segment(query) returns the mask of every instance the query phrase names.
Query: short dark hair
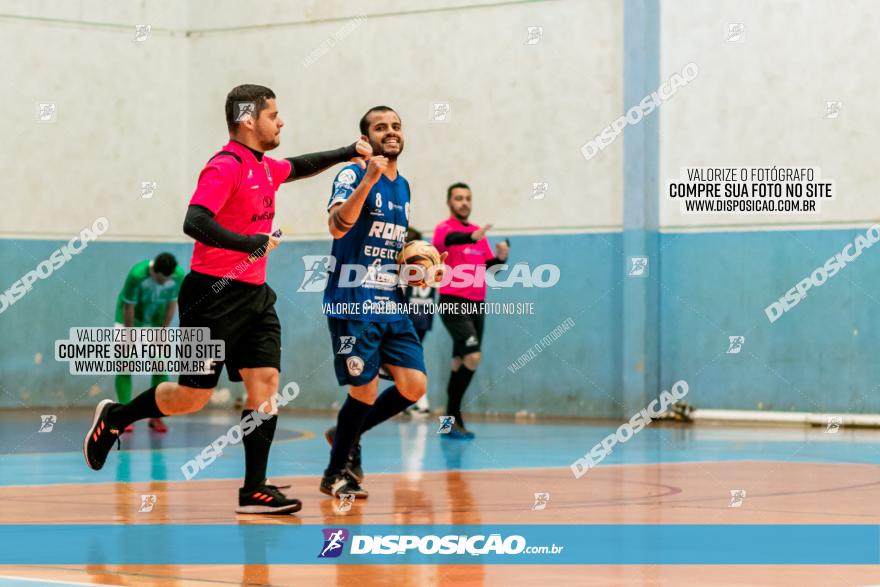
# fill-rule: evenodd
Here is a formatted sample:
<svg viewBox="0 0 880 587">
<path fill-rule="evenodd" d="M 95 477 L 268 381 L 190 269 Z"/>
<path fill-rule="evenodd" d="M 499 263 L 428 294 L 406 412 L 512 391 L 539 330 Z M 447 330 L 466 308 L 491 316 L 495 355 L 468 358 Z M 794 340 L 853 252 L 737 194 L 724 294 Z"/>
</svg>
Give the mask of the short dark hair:
<svg viewBox="0 0 880 587">
<path fill-rule="evenodd" d="M 368 136 L 369 124 L 368 117 L 371 113 L 376 112 L 396 112 L 393 108 L 382 105 L 371 107 L 360 120 L 359 125 L 360 132 L 364 136 Z"/>
<path fill-rule="evenodd" d="M 270 88 L 263 86 L 251 84 L 238 85 L 230 91 L 227 96 L 225 106 L 225 111 L 227 126 L 231 132 L 240 124 L 237 120 L 240 114 L 240 110 L 237 105 L 243 103 L 254 103 L 253 113 L 255 120 L 258 119 L 260 114 L 266 107 L 267 100 L 276 98 L 275 94 Z"/>
<path fill-rule="evenodd" d="M 411 227 L 407 227 L 406 240 L 408 242 L 418 240 L 422 240 L 423 236 L 421 232 L 415 228 Z"/>
<path fill-rule="evenodd" d="M 449 202 L 451 198 L 451 194 L 453 189 L 458 188 L 468 189 L 470 191 L 471 188 L 466 183 L 462 182 L 456 182 L 448 187 L 447 192 L 447 202 Z"/>
<path fill-rule="evenodd" d="M 161 253 L 154 259 L 152 268 L 154 272 L 164 276 L 169 277 L 173 274 L 178 264 L 176 259 L 172 254 L 165 252 Z"/>
</svg>

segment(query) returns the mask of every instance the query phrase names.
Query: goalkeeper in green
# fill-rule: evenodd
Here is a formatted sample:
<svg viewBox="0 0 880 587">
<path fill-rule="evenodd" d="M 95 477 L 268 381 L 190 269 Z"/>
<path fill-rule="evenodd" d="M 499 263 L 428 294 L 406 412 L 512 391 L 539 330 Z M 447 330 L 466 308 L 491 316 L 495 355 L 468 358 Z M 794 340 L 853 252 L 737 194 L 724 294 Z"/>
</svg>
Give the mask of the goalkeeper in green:
<svg viewBox="0 0 880 587">
<path fill-rule="evenodd" d="M 168 253 L 162 253 L 152 260 L 143 260 L 132 267 L 118 296 L 115 317 L 116 327 L 168 327 L 173 320 L 177 307 L 177 297 L 185 272 L 178 264 L 174 256 Z M 116 394 L 121 403 L 126 404 L 131 400 L 132 386 L 132 376 L 128 373 L 116 375 L 115 384 Z M 167 428 L 160 418 L 149 419 L 149 427 L 158 432 L 166 432 Z M 152 376 L 152 387 L 168 380 L 167 374 L 155 372 Z M 134 431 L 133 424 L 125 428 L 125 433 Z"/>
</svg>

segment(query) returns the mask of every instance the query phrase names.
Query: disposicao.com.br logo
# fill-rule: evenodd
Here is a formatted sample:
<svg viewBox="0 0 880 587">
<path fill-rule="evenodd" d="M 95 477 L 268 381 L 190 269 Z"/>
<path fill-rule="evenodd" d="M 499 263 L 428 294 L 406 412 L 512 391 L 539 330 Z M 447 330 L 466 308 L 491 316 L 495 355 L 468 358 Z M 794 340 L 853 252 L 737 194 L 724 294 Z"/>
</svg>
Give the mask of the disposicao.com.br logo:
<svg viewBox="0 0 880 587">
<path fill-rule="evenodd" d="M 346 543 L 350 537 L 349 555 L 403 555 L 413 552 L 424 555 L 501 555 L 560 554 L 565 546 L 555 545 L 529 546 L 523 536 L 515 534 L 504 536 L 498 533 L 469 535 L 457 534 L 438 535 L 434 534 L 423 535 L 373 535 L 351 534 L 344 528 L 324 528 L 323 533 L 323 546 L 317 558 L 339 557 L 344 551 Z"/>
</svg>

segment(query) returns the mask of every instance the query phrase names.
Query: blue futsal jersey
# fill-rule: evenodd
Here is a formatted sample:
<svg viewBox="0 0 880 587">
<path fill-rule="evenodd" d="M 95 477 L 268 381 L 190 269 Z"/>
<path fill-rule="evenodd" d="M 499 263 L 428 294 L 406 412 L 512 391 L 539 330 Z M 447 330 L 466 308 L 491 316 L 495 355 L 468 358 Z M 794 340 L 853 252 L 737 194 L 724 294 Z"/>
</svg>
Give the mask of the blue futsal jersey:
<svg viewBox="0 0 880 587">
<path fill-rule="evenodd" d="M 371 190 L 354 225 L 343 237 L 333 241 L 329 277 L 324 294 L 324 312 L 328 317 L 375 322 L 390 322 L 406 318 L 401 305 L 404 301 L 395 265 L 397 255 L 404 246 L 410 210 L 410 190 L 407 180 L 399 174 L 393 182 L 383 174 Z M 340 171 L 334 181 L 327 209 L 349 198 L 363 179 L 366 172 L 357 165 L 349 165 Z"/>
</svg>

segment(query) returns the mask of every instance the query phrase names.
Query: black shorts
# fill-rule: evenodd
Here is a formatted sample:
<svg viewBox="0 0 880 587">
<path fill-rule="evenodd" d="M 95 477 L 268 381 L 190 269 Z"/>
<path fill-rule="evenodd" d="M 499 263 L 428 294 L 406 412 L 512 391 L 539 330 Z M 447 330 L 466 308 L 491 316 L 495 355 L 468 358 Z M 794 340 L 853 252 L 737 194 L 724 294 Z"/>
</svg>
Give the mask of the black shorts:
<svg viewBox="0 0 880 587">
<path fill-rule="evenodd" d="M 256 285 L 234 280 L 223 279 L 193 271 L 186 275 L 182 283 L 178 298 L 180 322 L 180 327 L 209 327 L 212 340 L 223 340 L 225 344 L 225 361 L 214 362 L 212 373 L 201 375 L 179 375 L 180 385 L 210 390 L 216 386 L 225 362 L 230 381 L 242 381 L 239 369 L 245 368 L 272 367 L 280 371 L 281 335 L 280 323 L 274 308 L 277 294 L 266 284 Z"/>
<path fill-rule="evenodd" d="M 462 357 L 471 353 L 480 352 L 484 325 L 484 315 L 480 308 L 480 302 L 475 302 L 455 296 L 441 295 L 439 301 L 443 310 L 441 320 L 453 339 L 453 357 Z M 443 304 L 453 304 L 451 309 Z"/>
</svg>

